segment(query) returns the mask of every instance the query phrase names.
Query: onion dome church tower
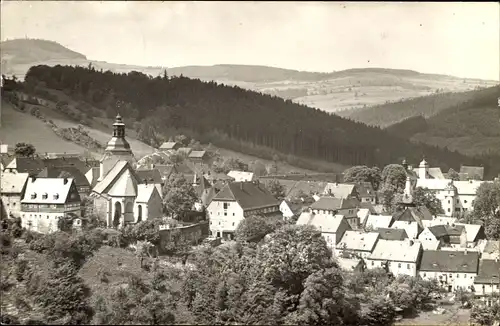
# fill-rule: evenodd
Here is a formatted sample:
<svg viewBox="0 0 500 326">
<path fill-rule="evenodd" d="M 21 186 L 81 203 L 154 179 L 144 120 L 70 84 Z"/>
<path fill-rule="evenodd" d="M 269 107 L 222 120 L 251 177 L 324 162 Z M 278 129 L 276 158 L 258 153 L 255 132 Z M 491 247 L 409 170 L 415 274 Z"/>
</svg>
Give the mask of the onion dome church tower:
<svg viewBox="0 0 500 326">
<path fill-rule="evenodd" d="M 101 181 L 114 166 L 118 161 L 127 161 L 134 167 L 136 163 L 136 160 L 134 156 L 129 143 L 125 138 L 125 125 L 122 120 L 122 117 L 118 114 L 113 125 L 113 132 L 112 137 L 107 144 L 104 154 L 100 161 L 100 176 L 98 180 Z"/>
</svg>

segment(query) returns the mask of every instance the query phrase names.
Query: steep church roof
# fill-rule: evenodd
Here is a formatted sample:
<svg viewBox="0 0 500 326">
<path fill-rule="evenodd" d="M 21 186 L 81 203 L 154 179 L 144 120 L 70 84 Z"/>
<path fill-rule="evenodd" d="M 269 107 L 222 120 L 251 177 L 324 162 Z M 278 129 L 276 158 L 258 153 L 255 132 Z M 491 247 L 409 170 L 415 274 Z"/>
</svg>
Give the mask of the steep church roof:
<svg viewBox="0 0 500 326">
<path fill-rule="evenodd" d="M 127 161 L 118 161 L 114 166 L 103 179 L 94 187 L 93 192 L 100 194 L 106 193 L 111 196 L 137 196 L 137 188 L 138 180 L 137 176 Z"/>
</svg>

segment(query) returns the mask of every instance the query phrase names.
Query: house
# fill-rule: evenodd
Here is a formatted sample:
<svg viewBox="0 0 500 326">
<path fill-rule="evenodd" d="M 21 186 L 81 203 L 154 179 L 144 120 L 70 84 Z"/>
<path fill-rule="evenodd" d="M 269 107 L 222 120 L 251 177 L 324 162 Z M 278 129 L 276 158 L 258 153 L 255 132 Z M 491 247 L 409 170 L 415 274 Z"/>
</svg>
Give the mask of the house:
<svg viewBox="0 0 500 326">
<path fill-rule="evenodd" d="M 451 224 L 453 225 L 437 225 L 426 228 L 418 237 L 422 244 L 425 250 L 435 250 L 440 249 L 444 247 L 461 248 L 467 248 L 467 236 L 465 226 L 460 225 Z"/>
<path fill-rule="evenodd" d="M 422 253 L 422 247 L 420 243 L 407 239 L 400 241 L 387 240 L 379 239 L 371 255 L 366 258 L 366 266 L 368 269 L 383 268 L 390 272 L 395 276 L 402 275 L 406 275 L 416 277 L 417 273 L 417 269 Z"/>
<path fill-rule="evenodd" d="M 109 172 L 104 179 L 97 184 L 92 190 L 91 197 L 94 198 L 94 204 L 97 212 L 105 220 L 107 227 L 121 227 L 127 224 L 132 224 L 150 218 L 162 217 L 162 208 L 161 197 L 155 184 L 149 183 L 145 183 L 140 179 L 127 161 L 119 161 Z"/>
<path fill-rule="evenodd" d="M 163 188 L 165 181 L 163 180 L 159 170 L 155 168 L 151 168 L 153 169 L 140 169 L 135 171 L 138 178 L 141 184 L 153 184 L 156 188 L 161 197 L 163 197 Z"/>
<path fill-rule="evenodd" d="M 467 180 L 471 179 L 476 180 L 484 180 L 484 167 L 466 166 L 462 165 L 460 168 L 459 174 L 464 176 L 463 180 Z"/>
<path fill-rule="evenodd" d="M 379 239 L 394 241 L 402 241 L 408 239 L 408 235 L 407 235 L 405 230 L 403 229 L 380 228 L 379 228 L 374 231 L 379 233 Z"/>
<path fill-rule="evenodd" d="M 480 259 L 479 266 L 478 275 L 475 277 L 473 286 L 474 288 L 475 295 L 484 297 L 485 296 L 490 296 L 496 293 L 500 293 L 500 262 L 498 258 L 496 259 Z"/>
<path fill-rule="evenodd" d="M 376 192 L 373 188 L 372 184 L 369 182 L 363 182 L 361 183 L 357 183 L 356 186 L 357 194 L 358 198 L 362 204 L 365 203 L 369 203 L 373 205 L 377 204 L 377 197 Z"/>
<path fill-rule="evenodd" d="M 376 230 L 380 228 L 389 228 L 390 226 L 393 222 L 393 217 L 390 215 L 369 215 L 367 219 L 365 221 L 362 227 L 366 230 Z"/>
<path fill-rule="evenodd" d="M 324 190 L 323 191 L 322 195 L 343 199 L 351 198 L 355 198 L 359 199 L 358 194 L 358 192 L 355 184 L 340 183 L 334 182 L 336 183 L 327 183 Z"/>
<path fill-rule="evenodd" d="M 319 194 L 323 192 L 327 184 L 326 182 L 320 181 L 293 180 L 284 179 L 276 179 L 285 189 L 285 198 L 292 201 L 295 200 L 300 200 L 304 202 L 314 194 Z M 267 178 L 263 180 L 268 180 Z"/>
<path fill-rule="evenodd" d="M 182 145 L 177 142 L 173 141 L 167 141 L 169 142 L 164 142 L 160 147 L 159 149 L 162 151 L 166 151 L 175 150 L 179 149 L 181 146 Z"/>
<path fill-rule="evenodd" d="M 359 200 L 352 198 L 347 198 L 347 199 L 331 197 L 321 197 L 318 201 L 314 202 L 309 208 L 316 214 L 337 215 L 343 215 L 347 221 L 353 229 L 358 229 L 359 223 L 357 213 L 359 206 Z"/>
<path fill-rule="evenodd" d="M 233 170 L 227 174 L 230 178 L 234 179 L 235 182 L 249 182 L 254 181 L 254 174 L 253 172 L 249 172 Z"/>
<path fill-rule="evenodd" d="M 476 247 L 479 241 L 482 240 L 486 239 L 484 228 L 482 225 L 476 224 L 454 223 L 457 226 L 462 226 L 465 228 L 467 243 L 467 248 L 472 248 Z"/>
<path fill-rule="evenodd" d="M 419 272 L 420 277 L 425 280 L 435 279 L 438 280 L 441 286 L 451 292 L 460 288 L 467 290 L 471 290 L 474 284 L 474 280 L 478 273 L 479 253 L 475 252 L 448 251 L 434 250 L 427 250 L 423 252 Z"/>
<path fill-rule="evenodd" d="M 369 209 L 365 208 L 359 208 L 357 212 L 357 214 L 358 220 L 360 225 L 363 226 L 365 225 L 366 221 L 370 215 L 370 213 Z"/>
<path fill-rule="evenodd" d="M 354 272 L 362 272 L 364 269 L 364 263 L 363 259 L 355 258 L 345 258 L 337 255 L 336 260 L 340 268 L 345 271 Z"/>
<path fill-rule="evenodd" d="M 24 228 L 41 233 L 50 233 L 59 230 L 59 219 L 73 220 L 73 225 L 81 225 L 81 200 L 76 186 L 73 179 L 69 178 L 40 178 L 30 177 L 27 182 L 24 195 L 21 201 L 21 223 Z"/>
<path fill-rule="evenodd" d="M 194 150 L 189 153 L 188 158 L 191 162 L 200 164 L 204 163 L 208 163 L 209 157 L 209 156 L 207 151 L 194 151 Z"/>
<path fill-rule="evenodd" d="M 43 160 L 39 158 L 14 157 L 4 168 L 4 172 L 19 173 L 27 173 L 31 176 L 35 176 L 42 171 L 45 166 Z"/>
<path fill-rule="evenodd" d="M 279 209 L 280 202 L 275 199 L 274 197 L 263 185 L 257 182 L 233 182 L 226 185 L 222 189 L 212 200 L 207 209 L 208 217 L 210 221 L 210 229 L 212 236 L 230 239 L 234 238 L 234 233 L 239 224 L 243 219 L 252 215 L 261 215 L 278 217 L 282 215 Z"/>
<path fill-rule="evenodd" d="M 194 210 L 202 212 L 206 209 L 217 193 L 216 189 L 209 183 L 203 175 L 195 175 L 193 181 L 193 186 L 197 195 L 198 200 L 195 204 Z"/>
<path fill-rule="evenodd" d="M 437 215 L 439 216 L 435 216 L 432 220 L 422 220 L 424 228 L 425 228 L 437 225 L 449 225 L 456 224 L 459 220 L 455 217 L 443 216 Z"/>
<path fill-rule="evenodd" d="M 65 167 L 59 167 L 61 168 L 53 167 L 45 167 L 39 174 L 38 172 L 37 178 L 73 178 L 78 191 L 81 197 L 89 195 L 91 191 L 91 186 L 88 180 L 84 174 L 78 169 L 72 166 Z"/>
<path fill-rule="evenodd" d="M 113 135 L 108 143 L 100 163 L 100 176 L 97 184 L 92 190 L 90 197 L 94 199 L 94 208 L 109 227 L 122 227 L 128 224 L 136 223 L 143 220 L 162 216 L 162 206 L 161 195 L 158 190 L 160 179 L 158 174 L 154 171 L 136 172 L 133 167 L 136 161 L 129 144 L 125 137 L 125 126 L 119 114 L 113 125 Z"/>
<path fill-rule="evenodd" d="M 192 152 L 192 148 L 186 147 L 181 147 L 177 149 L 177 153 L 178 153 L 186 157 L 188 157 L 191 152 Z"/>
<path fill-rule="evenodd" d="M 350 226 L 346 219 L 341 215 L 337 215 L 333 216 L 324 214 L 316 214 L 310 211 L 302 212 L 296 223 L 298 225 L 311 225 L 320 231 L 328 246 L 333 250 L 337 247 L 337 245 L 341 240 L 343 236 L 346 231 L 351 230 Z"/>
<path fill-rule="evenodd" d="M 23 196 L 25 188 L 27 182 L 29 177 L 29 173 L 7 173 L 1 172 L 1 184 L 0 198 L 4 212 L 0 212 L 7 216 L 20 217 L 21 207 L 21 200 Z"/>
<path fill-rule="evenodd" d="M 294 217 L 298 217 L 301 214 L 303 205 L 301 204 L 292 202 L 287 200 L 283 200 L 280 205 L 280 210 L 282 213 L 285 220 L 288 220 Z"/>
<path fill-rule="evenodd" d="M 425 159 L 420 164 L 418 174 L 418 178 L 416 186 L 433 191 L 438 199 L 440 200 L 446 216 L 456 216 L 461 213 L 473 210 L 473 206 L 479 186 L 485 181 L 472 180 L 462 181 L 455 181 L 450 179 L 438 178 L 434 178 L 426 172 L 429 171 L 429 166 Z"/>
<path fill-rule="evenodd" d="M 365 232 L 347 230 L 344 234 L 341 240 L 336 247 L 336 252 L 338 256 L 349 257 L 367 258 L 372 252 L 376 244 L 379 239 L 379 233 L 375 232 Z"/>
</svg>

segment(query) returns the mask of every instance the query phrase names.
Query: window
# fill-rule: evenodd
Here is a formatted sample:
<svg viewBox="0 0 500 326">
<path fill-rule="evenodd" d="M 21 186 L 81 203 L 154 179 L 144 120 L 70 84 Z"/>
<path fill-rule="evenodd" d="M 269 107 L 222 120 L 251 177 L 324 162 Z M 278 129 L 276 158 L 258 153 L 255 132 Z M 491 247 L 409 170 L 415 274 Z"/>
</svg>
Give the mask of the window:
<svg viewBox="0 0 500 326">
<path fill-rule="evenodd" d="M 58 195 L 57 193 L 53 195 L 53 199 L 56 200 L 59 198 L 59 193 Z"/>
<path fill-rule="evenodd" d="M 223 207 L 224 209 L 228 209 L 229 203 L 223 203 Z"/>
<path fill-rule="evenodd" d="M 407 269 L 410 269 L 410 264 L 407 264 Z"/>
<path fill-rule="evenodd" d="M 451 202 L 451 200 L 448 200 L 448 204 L 452 203 Z"/>
<path fill-rule="evenodd" d="M 373 262 L 372 260 L 371 265 L 374 266 L 374 261 Z"/>
<path fill-rule="evenodd" d="M 464 203 L 467 203 L 467 200 L 464 200 Z"/>
<path fill-rule="evenodd" d="M 233 211 L 232 216 L 235 216 L 235 213 Z"/>
<path fill-rule="evenodd" d="M 36 199 L 36 193 L 32 193 L 31 195 L 31 199 Z"/>
<path fill-rule="evenodd" d="M 450 272 L 449 276 L 451 279 L 453 277 L 451 273 Z"/>
<path fill-rule="evenodd" d="M 465 278 L 468 276 L 465 274 L 462 276 Z"/>
<path fill-rule="evenodd" d="M 398 268 L 401 268 L 401 263 L 398 263 Z"/>
<path fill-rule="evenodd" d="M 426 277 L 426 273 L 423 273 L 423 276 Z"/>
<path fill-rule="evenodd" d="M 233 221 L 232 226 L 235 226 L 235 222 L 234 223 Z"/>
<path fill-rule="evenodd" d="M 459 278 L 459 274 L 458 273 L 456 277 Z"/>
<path fill-rule="evenodd" d="M 42 196 L 42 199 L 47 199 L 48 198 L 48 194 L 46 193 L 45 192 Z"/>
<path fill-rule="evenodd" d="M 448 208 L 447 211 L 450 212 L 450 208 Z"/>
<path fill-rule="evenodd" d="M 227 212 L 224 212 L 224 216 L 227 216 Z"/>
</svg>

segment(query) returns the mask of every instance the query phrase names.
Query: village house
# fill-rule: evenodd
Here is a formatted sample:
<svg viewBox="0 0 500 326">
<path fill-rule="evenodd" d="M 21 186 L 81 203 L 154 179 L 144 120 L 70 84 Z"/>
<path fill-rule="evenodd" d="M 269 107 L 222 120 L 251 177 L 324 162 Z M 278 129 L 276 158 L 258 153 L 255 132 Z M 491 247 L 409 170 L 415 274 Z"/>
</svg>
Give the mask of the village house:
<svg viewBox="0 0 500 326">
<path fill-rule="evenodd" d="M 423 252 L 419 272 L 420 277 L 425 280 L 435 279 L 439 281 L 440 285 L 449 292 L 459 289 L 467 290 L 471 290 L 474 284 L 474 280 L 478 273 L 479 256 L 478 252 L 456 251 L 427 250 Z"/>
<path fill-rule="evenodd" d="M 482 297 L 489 296 L 496 294 L 500 294 L 500 263 L 499 259 L 480 259 L 479 266 L 478 275 L 475 277 L 473 286 L 475 295 Z"/>
<path fill-rule="evenodd" d="M 358 194 L 358 192 L 355 184 L 340 183 L 334 182 L 336 183 L 327 183 L 322 193 L 322 195 L 330 197 L 333 197 L 341 199 L 354 198 L 359 199 Z"/>
<path fill-rule="evenodd" d="M 187 159 L 196 164 L 207 164 L 209 161 L 209 157 L 208 152 L 207 152 L 203 150 L 199 151 L 194 151 L 194 150 L 190 152 Z"/>
<path fill-rule="evenodd" d="M 230 239 L 234 239 L 234 233 L 239 224 L 243 219 L 252 215 L 263 215 L 271 218 L 274 217 L 283 218 L 279 208 L 280 202 L 276 200 L 272 194 L 261 184 L 257 181 L 253 182 L 233 182 L 226 185 L 222 189 L 212 200 L 207 209 L 208 217 L 210 221 L 210 229 L 212 236 Z"/>
<path fill-rule="evenodd" d="M 389 228 L 390 226 L 393 222 L 393 217 L 390 215 L 369 215 L 366 219 L 362 225 L 363 225 L 363 229 L 368 230 L 377 230 L 380 228 Z"/>
<path fill-rule="evenodd" d="M 460 180 L 466 181 L 470 179 L 477 180 L 484 180 L 484 167 L 466 166 L 462 165 L 459 172 Z"/>
<path fill-rule="evenodd" d="M 392 273 L 394 276 L 405 275 L 416 277 L 418 265 L 422 254 L 422 247 L 420 243 L 407 239 L 400 241 L 387 240 L 379 239 L 371 255 L 366 258 L 366 266 L 368 269 L 383 268 Z"/>
<path fill-rule="evenodd" d="M 24 228 L 41 233 L 50 233 L 59 230 L 59 219 L 73 220 L 73 226 L 81 226 L 81 200 L 74 182 L 72 178 L 38 178 L 32 177 L 28 179 L 23 197 L 21 201 L 21 223 Z"/>
<path fill-rule="evenodd" d="M 54 167 L 45 167 L 39 174 L 38 172 L 37 178 L 73 178 L 78 191 L 81 197 L 89 195 L 91 191 L 91 185 L 86 177 L 81 171 L 74 167 L 69 166 L 67 167 L 58 168 Z"/>
<path fill-rule="evenodd" d="M 357 213 L 359 206 L 359 200 L 352 198 L 345 199 L 341 198 L 329 197 L 321 197 L 318 201 L 314 202 L 309 208 L 316 214 L 335 215 L 343 215 L 347 222 L 348 222 L 352 229 L 356 229 L 359 227 L 359 223 Z"/>
<path fill-rule="evenodd" d="M 100 163 L 100 175 L 98 183 L 92 190 L 91 196 L 94 200 L 95 209 L 108 227 L 122 227 L 128 224 L 136 223 L 143 220 L 162 216 L 162 199 L 161 194 L 158 190 L 161 186 L 158 176 L 153 172 L 136 172 L 133 167 L 136 161 L 129 144 L 125 138 L 125 126 L 119 114 L 113 125 L 113 134 L 106 148 Z"/>
<path fill-rule="evenodd" d="M 195 204 L 193 209 L 200 212 L 205 211 L 210 203 L 218 192 L 215 189 L 208 181 L 205 177 L 201 175 L 199 176 L 195 174 L 192 185 L 194 188 L 197 195 L 198 200 Z"/>
<path fill-rule="evenodd" d="M 327 246 L 334 250 L 336 249 L 337 245 L 341 240 L 343 236 L 346 231 L 351 230 L 350 226 L 346 219 L 341 215 L 337 215 L 333 216 L 324 214 L 316 214 L 310 211 L 302 212 L 296 223 L 298 225 L 309 225 L 313 226 L 320 231 L 327 244 Z"/>
<path fill-rule="evenodd" d="M 422 243 L 424 250 L 436 250 L 440 249 L 444 247 L 461 248 L 467 248 L 467 236 L 465 227 L 461 225 L 437 225 L 426 228 L 418 237 L 419 241 Z"/>
<path fill-rule="evenodd" d="M 420 164 L 418 171 L 418 178 L 416 186 L 433 191 L 438 199 L 440 200 L 446 216 L 459 216 L 461 213 L 473 210 L 473 205 L 477 194 L 477 190 L 484 181 L 472 180 L 472 179 L 465 181 L 456 181 L 449 179 L 445 179 L 429 173 L 432 169 L 430 169 L 428 164 L 424 159 Z"/>
<path fill-rule="evenodd" d="M 408 235 L 407 235 L 405 230 L 403 229 L 380 228 L 379 228 L 374 232 L 379 232 L 379 239 L 394 241 L 402 241 L 408 239 Z"/>
<path fill-rule="evenodd" d="M 182 155 L 187 158 L 190 154 L 192 152 L 192 148 L 188 147 L 181 147 L 177 149 L 177 153 L 181 154 Z"/>
<path fill-rule="evenodd" d="M 336 252 L 338 256 L 349 257 L 367 258 L 372 252 L 376 244 L 379 239 L 379 233 L 375 232 L 365 232 L 347 230 L 344 234 L 341 240 L 336 247 Z"/>
<path fill-rule="evenodd" d="M 282 213 L 285 220 L 289 220 L 292 218 L 300 216 L 302 209 L 303 205 L 299 203 L 293 202 L 286 200 L 282 200 L 282 201 L 279 208 Z"/>
<path fill-rule="evenodd" d="M 4 168 L 4 172 L 9 173 L 27 173 L 31 176 L 35 176 L 42 171 L 45 166 L 43 160 L 39 158 L 25 157 L 14 157 Z"/>
<path fill-rule="evenodd" d="M 356 184 L 357 196 L 361 203 L 369 203 L 373 205 L 377 204 L 377 197 L 376 192 L 373 188 L 372 184 L 369 182 L 361 182 L 363 183 L 358 183 Z"/>
<path fill-rule="evenodd" d="M 141 184 L 153 184 L 156 188 L 161 197 L 163 197 L 163 187 L 165 182 L 162 178 L 160 173 L 158 169 L 154 168 L 150 169 L 139 169 L 135 171 L 138 178 Z"/>
<path fill-rule="evenodd" d="M 173 141 L 167 141 L 169 142 L 164 142 L 160 147 L 159 149 L 162 151 L 174 151 L 180 148 L 181 146 L 182 145 L 177 142 Z"/>
<path fill-rule="evenodd" d="M 466 236 L 467 248 L 475 248 L 481 239 L 482 240 L 486 239 L 486 237 L 483 225 L 476 224 L 454 223 L 456 227 L 457 226 L 463 226 L 465 229 Z"/>
<path fill-rule="evenodd" d="M 345 271 L 352 272 L 363 272 L 365 268 L 363 259 L 355 258 L 346 258 L 339 256 L 335 258 L 340 268 Z"/>
<path fill-rule="evenodd" d="M 322 193 L 327 184 L 328 183 L 321 181 L 304 181 L 300 180 L 298 181 L 294 180 L 282 179 L 276 179 L 285 189 L 285 198 L 290 201 L 299 200 L 307 204 L 307 199 L 311 199 L 311 204 L 315 199 L 311 196 Z M 264 177 L 260 179 L 266 180 L 270 180 Z"/>
<path fill-rule="evenodd" d="M 235 182 L 250 182 L 255 180 L 255 177 L 253 172 L 249 172 L 233 170 L 227 174 L 230 178 L 234 179 Z"/>
<path fill-rule="evenodd" d="M 444 216 L 438 215 L 439 216 L 435 216 L 432 220 L 422 220 L 424 228 L 425 228 L 438 225 L 449 225 L 456 224 L 459 220 L 455 217 Z"/>
<path fill-rule="evenodd" d="M 7 173 L 1 172 L 1 189 L 0 198 L 2 205 L 2 209 L 0 212 L 6 216 L 20 217 L 21 207 L 21 200 L 24 194 L 25 187 L 29 177 L 29 173 Z"/>
</svg>

